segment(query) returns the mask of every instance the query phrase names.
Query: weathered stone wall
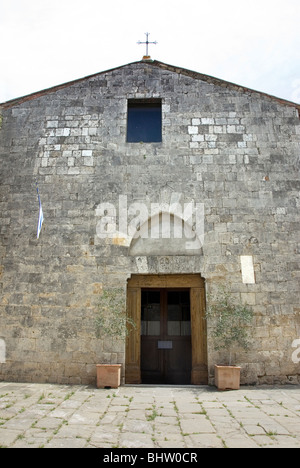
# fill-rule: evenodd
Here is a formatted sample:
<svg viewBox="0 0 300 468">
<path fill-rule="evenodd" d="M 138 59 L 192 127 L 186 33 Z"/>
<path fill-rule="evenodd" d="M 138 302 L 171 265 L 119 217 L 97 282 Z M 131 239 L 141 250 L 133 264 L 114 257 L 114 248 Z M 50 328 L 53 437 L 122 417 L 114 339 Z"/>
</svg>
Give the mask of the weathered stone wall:
<svg viewBox="0 0 300 468">
<path fill-rule="evenodd" d="M 293 343 L 300 335 L 299 276 L 299 161 L 300 122 L 297 107 L 258 93 L 156 63 L 140 62 L 126 66 L 2 106 L 0 137 L 0 336 L 1 342 L 0 379 L 69 383 L 95 383 L 95 364 L 105 360 L 124 363 L 124 344 L 96 338 L 94 318 L 103 287 L 123 287 L 125 302 L 127 279 L 134 273 L 200 273 L 205 278 L 207 293 L 220 283 L 230 283 L 233 294 L 253 307 L 255 314 L 251 351 L 237 355 L 237 363 L 243 365 L 243 383 L 300 382 L 300 364 L 292 361 Z M 119 226 L 118 206 L 126 200 L 128 207 L 140 202 L 151 212 L 151 203 L 170 204 L 175 199 L 183 203 L 195 202 L 204 205 L 204 244 L 199 251 L 176 254 L 168 249 L 169 241 L 161 242 L 160 255 L 142 244 L 134 257 L 132 236 L 120 231 L 112 238 L 101 238 L 98 231 L 102 216 L 107 215 L 112 226 Z M 162 143 L 126 143 L 127 98 L 162 98 Z M 38 181 L 45 220 L 40 240 L 36 239 L 38 208 L 35 180 Z M 210 371 L 217 358 L 209 341 L 208 351 Z M 116 213 L 101 212 L 104 202 L 116 207 Z M 242 266 L 244 256 L 248 256 L 250 272 Z M 251 269 L 253 260 L 255 283 Z"/>
</svg>

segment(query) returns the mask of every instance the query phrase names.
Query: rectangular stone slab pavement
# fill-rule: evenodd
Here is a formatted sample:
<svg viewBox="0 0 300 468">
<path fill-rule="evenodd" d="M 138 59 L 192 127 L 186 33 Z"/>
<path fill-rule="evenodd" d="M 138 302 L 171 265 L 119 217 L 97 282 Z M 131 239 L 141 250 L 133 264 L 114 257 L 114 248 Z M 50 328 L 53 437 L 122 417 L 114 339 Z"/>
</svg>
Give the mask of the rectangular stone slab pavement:
<svg viewBox="0 0 300 468">
<path fill-rule="evenodd" d="M 117 389 L 98 389 L 86 386 L 67 386 L 51 384 L 40 384 L 0 382 L 0 447 L 19 448 L 146 448 L 189 448 L 300 448 L 300 386 L 266 387 L 242 387 L 239 391 L 219 392 L 214 387 L 138 386 L 124 386 Z"/>
</svg>

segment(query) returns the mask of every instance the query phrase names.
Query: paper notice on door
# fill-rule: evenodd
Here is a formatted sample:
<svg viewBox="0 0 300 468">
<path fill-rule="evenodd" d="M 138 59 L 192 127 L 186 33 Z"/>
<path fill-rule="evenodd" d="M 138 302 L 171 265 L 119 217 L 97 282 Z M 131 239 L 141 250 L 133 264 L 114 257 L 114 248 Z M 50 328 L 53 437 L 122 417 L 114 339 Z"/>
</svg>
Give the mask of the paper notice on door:
<svg viewBox="0 0 300 468">
<path fill-rule="evenodd" d="M 173 349 L 173 342 L 171 341 L 158 341 L 158 349 Z"/>
</svg>

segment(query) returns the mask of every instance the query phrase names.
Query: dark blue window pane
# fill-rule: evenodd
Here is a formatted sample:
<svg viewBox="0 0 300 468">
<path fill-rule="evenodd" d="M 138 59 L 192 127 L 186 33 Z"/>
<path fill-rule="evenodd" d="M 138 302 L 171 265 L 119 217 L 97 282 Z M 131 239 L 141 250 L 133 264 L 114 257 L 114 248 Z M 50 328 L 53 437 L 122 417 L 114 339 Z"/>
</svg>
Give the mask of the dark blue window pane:
<svg viewBox="0 0 300 468">
<path fill-rule="evenodd" d="M 162 142 L 162 124 L 161 103 L 140 103 L 128 102 L 128 109 L 127 136 L 127 142 Z"/>
</svg>

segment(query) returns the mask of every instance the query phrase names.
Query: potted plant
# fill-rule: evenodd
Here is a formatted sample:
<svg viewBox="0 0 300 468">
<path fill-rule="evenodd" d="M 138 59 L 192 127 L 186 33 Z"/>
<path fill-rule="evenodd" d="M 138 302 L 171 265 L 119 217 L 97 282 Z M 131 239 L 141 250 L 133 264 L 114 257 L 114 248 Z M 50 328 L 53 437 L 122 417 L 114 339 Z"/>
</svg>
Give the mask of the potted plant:
<svg viewBox="0 0 300 468">
<path fill-rule="evenodd" d="M 131 319 L 127 317 L 123 291 L 121 288 L 112 288 L 110 289 L 103 290 L 100 304 L 99 305 L 95 322 L 96 322 L 96 333 L 99 338 L 111 340 L 117 348 L 119 340 L 119 343 L 123 341 L 125 337 L 136 324 Z M 110 361 L 109 363 L 96 364 L 97 374 L 97 388 L 119 388 L 121 381 L 121 364 L 114 364 Z"/>
<path fill-rule="evenodd" d="M 215 365 L 215 383 L 219 390 L 232 389 L 240 389 L 240 378 L 241 368 L 232 364 L 232 358 L 233 350 L 243 349 L 246 350 L 249 348 L 249 332 L 253 317 L 253 309 L 247 305 L 235 300 L 232 294 L 228 288 L 221 286 L 216 294 L 209 297 L 208 306 L 206 316 L 212 331 L 211 335 L 215 350 L 223 352 L 222 365 Z"/>
</svg>

